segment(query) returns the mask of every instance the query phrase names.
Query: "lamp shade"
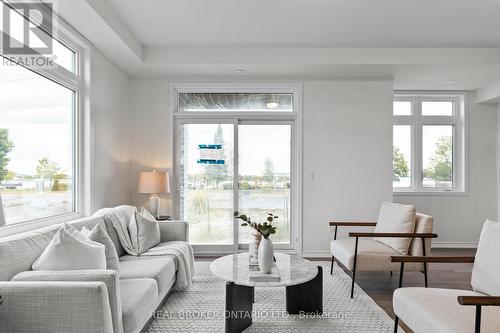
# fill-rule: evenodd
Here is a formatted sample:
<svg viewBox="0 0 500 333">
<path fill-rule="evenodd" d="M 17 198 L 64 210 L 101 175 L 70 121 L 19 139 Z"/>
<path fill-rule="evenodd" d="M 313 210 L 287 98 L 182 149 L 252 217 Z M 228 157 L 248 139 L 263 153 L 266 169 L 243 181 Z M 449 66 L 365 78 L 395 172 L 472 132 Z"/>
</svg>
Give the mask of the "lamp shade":
<svg viewBox="0 0 500 333">
<path fill-rule="evenodd" d="M 170 193 L 169 176 L 168 172 L 160 172 L 155 171 L 151 172 L 141 172 L 139 176 L 138 193 L 153 194 L 166 193 Z"/>
</svg>

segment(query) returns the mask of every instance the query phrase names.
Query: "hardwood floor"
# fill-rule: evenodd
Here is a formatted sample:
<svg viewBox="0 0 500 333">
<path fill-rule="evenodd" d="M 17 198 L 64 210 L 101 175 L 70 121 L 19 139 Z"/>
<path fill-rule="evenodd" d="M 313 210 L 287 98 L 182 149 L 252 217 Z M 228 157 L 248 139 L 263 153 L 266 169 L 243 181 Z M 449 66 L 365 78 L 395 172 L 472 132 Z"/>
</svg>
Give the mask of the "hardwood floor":
<svg viewBox="0 0 500 333">
<path fill-rule="evenodd" d="M 393 292 L 398 286 L 399 276 L 399 272 L 394 272 L 391 278 L 390 273 L 368 272 L 356 272 L 356 283 L 383 309 L 392 317 L 394 317 L 392 306 L 392 296 Z M 437 263 L 428 265 L 428 275 L 429 287 L 471 290 L 470 282 L 473 264 L 443 264 Z M 437 256 L 475 256 L 475 249 L 432 249 L 432 255 Z M 419 286 L 424 287 L 424 277 L 422 273 L 416 272 L 405 272 L 403 287 Z M 216 257 L 200 257 L 195 260 L 208 261 L 216 259 Z M 330 261 L 331 258 L 315 258 L 309 260 Z M 412 332 L 402 324 L 403 329 L 408 333 Z M 324 273 L 329 274 L 329 272 Z"/>
</svg>

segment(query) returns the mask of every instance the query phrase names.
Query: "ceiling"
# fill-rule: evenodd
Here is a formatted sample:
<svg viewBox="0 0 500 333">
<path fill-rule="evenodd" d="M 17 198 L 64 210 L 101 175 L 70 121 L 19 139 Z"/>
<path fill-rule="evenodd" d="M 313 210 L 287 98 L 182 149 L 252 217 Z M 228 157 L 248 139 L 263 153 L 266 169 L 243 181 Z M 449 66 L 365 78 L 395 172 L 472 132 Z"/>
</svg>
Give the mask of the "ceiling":
<svg viewBox="0 0 500 333">
<path fill-rule="evenodd" d="M 106 0 L 119 17 L 144 46 L 298 46 L 371 47 L 500 47 L 500 1 L 495 0 L 300 0 L 141 0 Z"/>
<path fill-rule="evenodd" d="M 494 86 L 499 96 L 500 68 L 500 0 L 251 0 L 73 0 L 58 2 L 57 12 L 89 40 L 105 55 L 132 77 L 167 77 L 173 80 L 191 79 L 204 80 L 264 80 L 268 81 L 318 79 L 393 79 L 395 89 L 414 89 L 475 90 Z M 246 75 L 235 76 L 233 72 L 238 69 L 246 69 Z"/>
</svg>

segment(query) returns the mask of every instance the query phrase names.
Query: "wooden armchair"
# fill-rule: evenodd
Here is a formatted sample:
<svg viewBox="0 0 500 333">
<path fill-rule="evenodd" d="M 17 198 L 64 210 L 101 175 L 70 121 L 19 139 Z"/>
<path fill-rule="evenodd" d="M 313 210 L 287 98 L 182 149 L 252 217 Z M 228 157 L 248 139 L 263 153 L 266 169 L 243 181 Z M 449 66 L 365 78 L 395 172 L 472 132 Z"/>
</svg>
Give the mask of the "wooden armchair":
<svg viewBox="0 0 500 333">
<path fill-rule="evenodd" d="M 363 271 L 385 271 L 390 272 L 397 271 L 400 265 L 391 261 L 391 257 L 405 254 L 426 256 L 430 253 L 431 239 L 438 236 L 432 232 L 433 220 L 431 216 L 416 213 L 414 206 L 401 205 L 390 203 L 383 203 L 381 207 L 378 222 L 368 221 L 330 221 L 329 225 L 334 228 L 334 238 L 331 244 L 331 274 L 333 274 L 333 266 L 335 261 L 351 272 L 352 281 L 351 288 L 351 298 L 353 298 L 356 272 Z M 367 226 L 375 226 L 375 232 L 350 232 L 347 239 L 337 239 L 338 227 L 365 227 Z M 427 286 L 427 269 L 425 263 L 415 263 L 407 266 L 407 270 L 423 271 Z"/>
<path fill-rule="evenodd" d="M 484 332 L 500 332 L 500 268 L 498 264 L 500 260 L 500 223 L 487 221 L 483 227 L 476 257 L 453 257 L 393 256 L 390 261 L 400 264 L 400 288 L 403 282 L 403 273 L 406 265 L 416 263 L 474 263 L 472 282 L 473 291 L 467 290 L 444 289 L 436 288 L 401 288 L 395 291 L 393 297 L 393 305 L 395 316 L 394 332 L 397 332 L 399 321 L 403 321 L 414 333 L 451 332 L 457 333 Z"/>
</svg>

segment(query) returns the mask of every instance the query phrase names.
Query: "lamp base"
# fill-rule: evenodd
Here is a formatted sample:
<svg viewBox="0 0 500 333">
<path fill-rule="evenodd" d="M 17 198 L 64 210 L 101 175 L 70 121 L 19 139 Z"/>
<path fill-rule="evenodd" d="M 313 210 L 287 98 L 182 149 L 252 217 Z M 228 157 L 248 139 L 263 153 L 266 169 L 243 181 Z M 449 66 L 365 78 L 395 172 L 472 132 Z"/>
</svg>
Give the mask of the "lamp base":
<svg viewBox="0 0 500 333">
<path fill-rule="evenodd" d="M 152 194 L 149 199 L 149 206 L 151 214 L 155 216 L 155 217 L 159 217 L 160 199 L 158 194 Z"/>
</svg>

